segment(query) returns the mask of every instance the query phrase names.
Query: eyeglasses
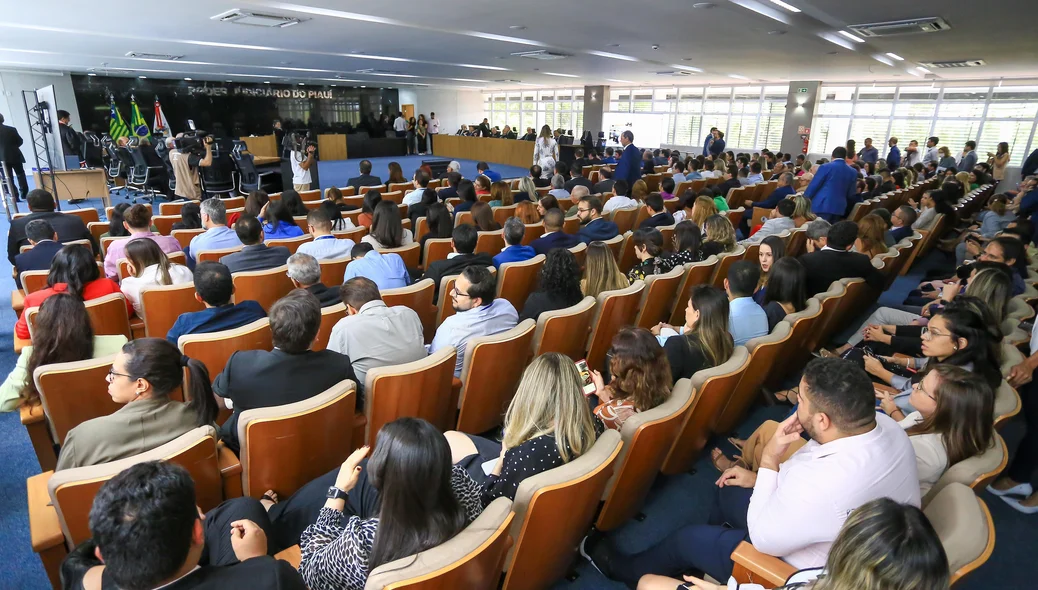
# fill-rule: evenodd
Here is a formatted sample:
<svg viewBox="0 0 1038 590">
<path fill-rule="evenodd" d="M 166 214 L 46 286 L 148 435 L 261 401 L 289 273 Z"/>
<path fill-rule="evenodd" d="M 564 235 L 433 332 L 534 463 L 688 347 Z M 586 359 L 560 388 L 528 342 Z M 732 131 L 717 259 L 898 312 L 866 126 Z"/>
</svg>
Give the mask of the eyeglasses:
<svg viewBox="0 0 1038 590">
<path fill-rule="evenodd" d="M 917 389 L 931 399 L 936 401 L 936 397 L 931 393 L 925 390 L 922 386 L 922 381 L 914 384 L 913 387 Z"/>
<path fill-rule="evenodd" d="M 953 336 L 950 334 L 946 334 L 936 331 L 932 329 L 927 326 L 924 326 L 921 331 L 921 337 L 926 340 L 930 340 L 934 338 L 941 337 L 947 337 L 951 338 Z"/>
<path fill-rule="evenodd" d="M 577 210 L 578 214 L 583 213 L 587 213 L 591 210 L 589 208 L 585 208 L 585 209 L 578 208 Z"/>
<path fill-rule="evenodd" d="M 108 382 L 112 382 L 116 376 L 121 376 L 133 379 L 132 375 L 116 372 L 114 368 L 110 368 L 107 374 L 106 379 Z"/>
<path fill-rule="evenodd" d="M 454 286 L 451 290 L 451 294 L 458 297 L 470 297 L 470 295 L 466 293 L 464 293 L 458 290 L 456 286 Z"/>
</svg>

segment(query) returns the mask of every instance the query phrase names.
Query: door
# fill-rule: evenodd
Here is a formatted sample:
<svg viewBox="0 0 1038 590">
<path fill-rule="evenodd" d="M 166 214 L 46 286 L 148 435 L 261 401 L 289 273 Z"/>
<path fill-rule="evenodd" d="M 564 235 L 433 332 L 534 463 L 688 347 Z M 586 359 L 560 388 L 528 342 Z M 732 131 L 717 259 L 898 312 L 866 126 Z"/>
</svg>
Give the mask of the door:
<svg viewBox="0 0 1038 590">
<path fill-rule="evenodd" d="M 406 120 L 410 120 L 410 118 L 415 116 L 415 110 L 413 104 L 406 104 L 402 105 L 402 109 L 403 115 Z"/>
</svg>

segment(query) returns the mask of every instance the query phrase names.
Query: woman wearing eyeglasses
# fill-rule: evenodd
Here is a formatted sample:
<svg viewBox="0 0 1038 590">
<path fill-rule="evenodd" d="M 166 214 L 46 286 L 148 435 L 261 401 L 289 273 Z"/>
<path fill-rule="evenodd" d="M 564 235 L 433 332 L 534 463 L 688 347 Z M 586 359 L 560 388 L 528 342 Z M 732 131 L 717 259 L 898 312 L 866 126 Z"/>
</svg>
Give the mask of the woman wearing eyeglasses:
<svg viewBox="0 0 1038 590">
<path fill-rule="evenodd" d="M 154 449 L 197 427 L 214 423 L 219 410 L 210 383 L 208 371 L 202 362 L 182 355 L 176 346 L 161 338 L 144 338 L 130 341 L 116 354 L 107 378 L 109 394 L 114 402 L 124 406 L 112 414 L 86 421 L 69 431 L 61 450 L 56 470 L 101 464 L 137 455 Z M 190 376 L 184 395 L 190 402 L 184 403 L 170 399 L 169 395 L 183 385 L 184 368 L 188 369 Z"/>
</svg>

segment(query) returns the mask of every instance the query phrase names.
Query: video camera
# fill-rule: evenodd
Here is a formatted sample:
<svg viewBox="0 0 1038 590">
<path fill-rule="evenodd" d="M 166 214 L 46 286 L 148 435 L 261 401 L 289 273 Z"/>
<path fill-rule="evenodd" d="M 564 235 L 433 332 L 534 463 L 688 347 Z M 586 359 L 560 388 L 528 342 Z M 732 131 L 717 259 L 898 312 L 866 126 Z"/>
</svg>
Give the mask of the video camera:
<svg viewBox="0 0 1038 590">
<path fill-rule="evenodd" d="M 184 133 L 182 136 L 174 139 L 174 144 L 177 149 L 184 153 L 194 153 L 205 154 L 205 144 L 212 144 L 214 140 L 207 132 L 200 130 L 193 130 Z"/>
<path fill-rule="evenodd" d="M 286 134 L 282 147 L 291 152 L 296 152 L 305 153 L 310 146 L 317 147 L 317 142 L 314 140 L 310 131 L 297 131 Z"/>
</svg>

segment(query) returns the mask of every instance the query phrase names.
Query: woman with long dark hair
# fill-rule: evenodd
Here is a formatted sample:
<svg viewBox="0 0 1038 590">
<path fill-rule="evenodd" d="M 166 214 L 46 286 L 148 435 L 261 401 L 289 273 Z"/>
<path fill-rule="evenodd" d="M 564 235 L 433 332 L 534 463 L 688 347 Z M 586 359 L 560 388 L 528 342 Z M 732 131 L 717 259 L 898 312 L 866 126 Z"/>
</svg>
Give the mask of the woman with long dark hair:
<svg viewBox="0 0 1038 590">
<path fill-rule="evenodd" d="M 669 257 L 674 267 L 680 264 L 687 264 L 701 261 L 703 257 L 700 249 L 702 242 L 702 231 L 692 220 L 685 220 L 676 224 L 673 239 L 674 252 Z"/>
<path fill-rule="evenodd" d="M 306 207 L 299 193 L 293 189 L 289 189 L 281 192 L 281 201 L 292 216 L 306 216 L 309 210 Z"/>
<path fill-rule="evenodd" d="M 785 256 L 785 240 L 777 236 L 768 236 L 762 240 L 758 252 L 758 261 L 760 268 L 760 279 L 756 290 L 753 295 L 753 300 L 762 306 L 766 295 L 770 272 L 776 262 Z"/>
<path fill-rule="evenodd" d="M 86 421 L 69 431 L 60 453 L 56 470 L 100 464 L 144 453 L 164 444 L 197 427 L 214 423 L 219 411 L 210 383 L 209 371 L 202 362 L 182 355 L 176 346 L 162 338 L 141 338 L 126 343 L 115 357 L 107 378 L 109 394 L 115 402 L 124 406 L 112 414 Z M 184 392 L 185 403 L 172 400 L 169 395 L 184 386 L 184 368 L 190 375 Z"/>
<path fill-rule="evenodd" d="M 380 201 L 375 207 L 369 234 L 363 237 L 361 241 L 370 244 L 377 249 L 390 249 L 409 245 L 413 243 L 413 236 L 410 230 L 403 228 L 397 204 L 391 201 Z"/>
<path fill-rule="evenodd" d="M 685 312 L 685 324 L 679 328 L 662 323 L 652 328 L 652 333 L 662 341 L 674 382 L 682 378 L 690 378 L 696 371 L 721 365 L 730 358 L 734 349 L 734 343 L 729 331 L 729 302 L 725 292 L 709 285 L 698 285 L 692 288 Z"/>
<path fill-rule="evenodd" d="M 245 200 L 243 210 L 228 214 L 227 219 L 227 225 L 232 228 L 241 215 L 250 215 L 259 218 L 270 201 L 268 194 L 262 190 L 258 189 L 249 192 Z"/>
<path fill-rule="evenodd" d="M 267 240 L 289 238 L 302 236 L 304 232 L 295 221 L 287 203 L 283 200 L 268 202 L 260 218 L 263 223 L 264 238 Z"/>
<path fill-rule="evenodd" d="M 500 231 L 501 227 L 494 218 L 492 207 L 486 203 L 478 202 L 473 204 L 471 211 L 472 213 L 472 221 L 479 231 Z"/>
<path fill-rule="evenodd" d="M 193 282 L 193 274 L 186 266 L 171 262 L 167 256 L 153 240 L 138 239 L 129 241 L 124 250 L 129 263 L 130 276 L 123 279 L 120 286 L 124 295 L 131 304 L 139 317 L 143 317 L 143 309 L 141 303 L 141 290 L 148 286 L 161 286 Z"/>
<path fill-rule="evenodd" d="M 775 262 L 770 271 L 768 283 L 762 305 L 768 318 L 769 332 L 789 314 L 799 312 L 806 308 L 806 269 L 796 258 L 784 257 Z"/>
<path fill-rule="evenodd" d="M 592 380 L 595 386 L 598 404 L 592 412 L 607 429 L 620 430 L 627 419 L 637 413 L 650 410 L 665 402 L 671 394 L 672 380 L 668 377 L 671 372 L 668 360 L 663 348 L 648 330 L 642 328 L 624 327 L 613 338 L 608 355 L 611 380 L 607 385 L 601 373 L 596 370 L 592 371 Z"/>
<path fill-rule="evenodd" d="M 366 192 L 362 202 L 361 212 L 358 218 L 358 225 L 371 228 L 375 208 L 382 200 L 381 193 L 376 189 L 371 189 Z"/>
<path fill-rule="evenodd" d="M 200 214 L 200 207 L 198 203 L 190 202 L 181 207 L 181 221 L 173 223 L 171 227 L 172 230 L 189 229 L 200 229 L 202 226 Z"/>
<path fill-rule="evenodd" d="M 421 250 L 422 256 L 424 256 L 425 244 L 430 239 L 434 239 L 451 238 L 454 226 L 454 220 L 447 208 L 447 206 L 441 203 L 434 203 L 428 207 L 426 218 L 429 231 L 420 238 Z"/>
<path fill-rule="evenodd" d="M 125 220 L 124 215 L 125 211 L 133 205 L 128 202 L 116 204 L 109 215 L 109 231 L 101 235 L 101 237 L 127 237 L 130 235 L 129 231 L 123 224 Z"/>
<path fill-rule="evenodd" d="M 580 266 L 572 252 L 561 247 L 548 251 L 540 273 L 539 289 L 528 296 L 520 315 L 520 321 L 527 319 L 537 319 L 544 312 L 567 308 L 579 303 L 584 297 L 580 287 Z"/>
<path fill-rule="evenodd" d="M 408 180 L 404 177 L 401 165 L 395 161 L 388 164 L 389 177 L 386 183 L 399 183 L 408 182 Z"/>
<path fill-rule="evenodd" d="M 543 217 L 551 209 L 559 209 L 560 207 L 559 203 L 555 196 L 551 195 L 546 195 L 537 201 L 537 209 L 539 214 Z"/>
</svg>

